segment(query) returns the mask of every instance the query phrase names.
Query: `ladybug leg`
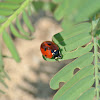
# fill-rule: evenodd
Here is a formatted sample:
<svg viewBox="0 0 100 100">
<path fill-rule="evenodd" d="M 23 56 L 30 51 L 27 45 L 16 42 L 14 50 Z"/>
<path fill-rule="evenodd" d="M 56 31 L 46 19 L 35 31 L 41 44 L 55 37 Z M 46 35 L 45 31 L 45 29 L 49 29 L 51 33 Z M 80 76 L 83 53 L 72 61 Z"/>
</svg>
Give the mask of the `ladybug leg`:
<svg viewBox="0 0 100 100">
<path fill-rule="evenodd" d="M 58 57 L 55 57 L 54 59 L 59 62 L 59 61 Z"/>
</svg>

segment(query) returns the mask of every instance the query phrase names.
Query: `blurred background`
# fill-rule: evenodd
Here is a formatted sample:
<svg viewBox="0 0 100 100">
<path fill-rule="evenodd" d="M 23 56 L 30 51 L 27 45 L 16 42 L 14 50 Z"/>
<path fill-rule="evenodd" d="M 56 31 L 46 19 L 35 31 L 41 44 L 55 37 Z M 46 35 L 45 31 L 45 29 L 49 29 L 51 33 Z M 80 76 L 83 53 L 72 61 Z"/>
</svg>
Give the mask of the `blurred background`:
<svg viewBox="0 0 100 100">
<path fill-rule="evenodd" d="M 58 72 L 62 67 L 70 62 L 70 60 L 61 62 L 50 62 L 44 61 L 44 60 L 40 51 L 40 46 L 42 42 L 47 40 L 51 41 L 52 40 L 52 36 L 57 33 L 62 31 L 61 27 L 60 26 L 60 22 L 57 22 L 53 17 L 53 12 L 49 10 L 47 12 L 46 9 L 50 9 L 50 5 L 48 5 L 48 1 L 50 2 L 50 0 L 46 1 L 48 0 L 46 0 L 44 9 L 38 8 L 38 13 L 35 12 L 34 14 L 30 16 L 30 19 L 35 29 L 35 32 L 31 33 L 34 37 L 34 39 L 32 40 L 27 40 L 16 38 L 11 34 L 10 34 L 12 37 L 15 45 L 18 51 L 21 58 L 21 62 L 19 63 L 17 63 L 12 59 L 5 58 L 4 61 L 5 65 L 5 69 L 11 79 L 11 81 L 5 80 L 9 88 L 7 89 L 6 89 L 1 86 L 0 88 L 4 90 L 7 93 L 3 94 L 0 94 L 0 100 L 52 100 L 53 95 L 55 94 L 57 90 L 53 91 L 55 90 L 50 89 L 49 84 L 50 80 L 56 72 Z M 10 52 L 9 51 L 3 42 L 2 40 L 3 53 L 10 56 Z M 23 28 L 27 31 L 28 31 L 25 25 L 26 24 L 23 24 Z M 56 6 L 57 5 L 52 6 L 55 8 Z M 40 6 L 41 5 L 37 6 L 40 7 Z M 9 29 L 8 30 L 9 32 Z"/>
</svg>

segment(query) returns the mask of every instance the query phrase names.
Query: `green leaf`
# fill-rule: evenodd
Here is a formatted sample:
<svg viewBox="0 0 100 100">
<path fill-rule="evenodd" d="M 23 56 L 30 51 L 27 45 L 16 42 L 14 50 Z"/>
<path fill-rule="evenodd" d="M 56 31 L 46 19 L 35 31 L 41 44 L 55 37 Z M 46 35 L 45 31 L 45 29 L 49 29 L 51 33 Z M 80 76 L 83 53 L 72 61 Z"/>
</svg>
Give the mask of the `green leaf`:
<svg viewBox="0 0 100 100">
<path fill-rule="evenodd" d="M 30 36 L 30 38 L 26 36 L 22 35 L 17 31 L 13 25 L 12 23 L 10 26 L 11 32 L 12 32 L 14 36 L 19 37 L 17 38 L 28 39 L 26 40 L 32 39 Z"/>
<path fill-rule="evenodd" d="M 3 72 L 3 73 L 5 77 L 9 80 L 11 80 L 9 76 L 5 71 L 4 69 Z"/>
<path fill-rule="evenodd" d="M 44 2 L 42 1 L 34 1 L 32 2 L 34 7 L 37 12 L 43 8 L 44 4 Z"/>
<path fill-rule="evenodd" d="M 97 64 L 100 71 L 100 62 L 98 63 Z"/>
<path fill-rule="evenodd" d="M 95 0 L 97 1 L 91 0 L 54 0 L 57 4 L 58 2 L 58 6 L 54 14 L 56 19 L 62 21 L 61 25 L 62 27 L 63 32 L 57 34 L 53 36 L 53 42 L 55 42 L 59 47 L 61 51 L 62 57 L 63 58 L 59 61 L 64 60 L 76 58 L 74 61 L 67 65 L 63 68 L 52 78 L 50 83 L 50 87 L 54 89 L 58 89 L 59 88 L 59 84 L 60 82 L 64 82 L 65 84 L 58 90 L 53 99 L 54 100 L 93 100 L 95 95 L 96 95 L 96 98 L 98 100 L 100 99 L 100 93 L 99 80 L 100 82 L 99 73 L 100 65 L 98 61 L 99 61 L 100 54 L 98 52 L 98 48 L 99 46 L 100 48 L 99 37 L 100 39 L 99 33 L 100 35 L 100 28 L 99 17 L 98 19 L 94 17 L 93 16 L 98 14 L 100 9 L 100 0 Z M 89 51 L 94 52 L 94 55 L 86 57 L 87 53 L 88 55 L 91 53 L 88 53 Z M 73 74 L 76 68 L 77 68 L 81 69 L 74 75 Z M 53 59 L 48 59 L 44 57 L 45 60 L 50 61 L 56 61 Z M 94 83 L 95 80 L 95 88 L 92 87 Z M 93 47 L 93 44 L 90 42 L 94 42 L 94 48 Z M 94 65 L 94 67 L 90 64 L 93 63 Z M 92 50 L 92 48 L 93 48 L 95 50 Z M 94 58 L 94 63 L 93 61 Z M 89 28 L 88 26 L 89 24 Z M 87 64 L 88 62 L 88 66 Z"/>
<path fill-rule="evenodd" d="M 99 3 L 100 5 L 100 0 L 94 0 L 96 1 L 92 0 L 87 0 L 89 1 L 85 2 L 86 3 L 82 6 L 80 8 L 76 16 L 75 17 L 75 21 L 77 22 L 85 20 L 84 19 L 88 18 L 97 11 L 100 10 L 100 6 Z"/>
<path fill-rule="evenodd" d="M 30 5 L 30 0 L 25 0 L 16 11 L 10 10 L 8 10 L 0 9 L 0 15 L 8 16 L 9 14 L 9 16 L 6 22 L 1 25 L 0 29 L 0 33 L 2 33 L 5 29 L 6 28 L 7 28 L 16 17 L 28 6 L 29 3 Z M 24 1 L 22 0 L 16 0 L 13 2 L 19 1 Z M 6 0 L 10 2 L 12 1 L 12 2 L 14 1 L 10 0 Z"/>
<path fill-rule="evenodd" d="M 2 55 L 1 48 L 1 44 L 0 47 L 0 71 L 3 69 L 4 65 Z"/>
<path fill-rule="evenodd" d="M 66 51 L 70 51 L 76 49 L 76 48 L 84 45 L 91 41 L 92 38 L 90 34 L 88 33 L 83 33 L 85 34 L 80 34 L 74 37 L 68 39 L 64 41 L 66 45 Z M 60 43 L 63 44 L 63 43 L 64 42 Z M 71 40 L 72 39 L 74 40 Z"/>
<path fill-rule="evenodd" d="M 58 20 L 61 20 L 63 17 L 67 8 L 68 8 L 69 0 L 62 0 L 61 4 L 58 6 L 54 13 L 54 17 Z M 62 9 L 63 9 L 63 10 L 62 11 Z"/>
<path fill-rule="evenodd" d="M 61 70 L 51 79 L 50 83 L 50 87 L 53 89 L 58 89 L 59 87 L 59 83 L 62 82 L 67 82 L 70 78 L 71 80 L 72 75 L 73 77 L 73 72 L 75 68 L 80 68 L 80 69 L 91 64 L 93 60 L 93 53 L 88 53 L 86 54 L 81 56 L 75 60 L 71 63 L 66 66 Z"/>
<path fill-rule="evenodd" d="M 4 0 L 5 2 L 16 3 L 21 3 L 25 1 L 23 0 Z"/>
<path fill-rule="evenodd" d="M 48 11 L 52 11 L 52 13 L 55 9 L 57 5 L 51 2 L 45 2 L 43 6 L 43 10 Z"/>
<path fill-rule="evenodd" d="M 98 51 L 98 54 L 97 54 L 100 59 L 100 53 Z"/>
<path fill-rule="evenodd" d="M 75 84 L 67 91 L 59 98 L 57 99 L 60 100 L 65 100 L 66 97 L 66 100 L 75 100 L 84 92 L 93 85 L 94 79 L 93 80 L 93 75 L 90 75 L 86 77 L 81 80 L 77 83 Z M 54 100 L 55 100 L 55 99 L 54 98 Z"/>
<path fill-rule="evenodd" d="M 100 71 L 98 74 L 99 79 L 100 81 Z"/>
<path fill-rule="evenodd" d="M 8 19 L 4 16 L 0 16 L 0 24 L 6 21 Z"/>
<path fill-rule="evenodd" d="M 67 39 L 65 39 L 58 44 L 57 44 L 55 40 L 54 42 L 61 48 L 65 47 L 67 52 L 70 51 L 71 51 L 77 48 L 86 44 L 91 41 L 92 38 L 90 34 L 88 33 L 81 33 L 79 34 L 74 36 Z"/>
<path fill-rule="evenodd" d="M 1 90 L 0 91 L 2 94 L 5 94 L 5 92 Z"/>
<path fill-rule="evenodd" d="M 95 88 L 91 88 L 88 90 L 80 96 L 77 100 L 93 100 L 93 99 L 95 95 Z"/>
<path fill-rule="evenodd" d="M 71 30 L 67 31 L 69 30 L 64 30 L 62 33 L 62 34 L 66 34 L 67 39 L 68 38 L 72 36 L 76 35 L 80 33 L 84 33 L 91 32 L 92 25 L 89 23 L 80 23 L 82 24 L 73 25 Z M 65 26 L 64 27 L 65 29 Z"/>
<path fill-rule="evenodd" d="M 69 52 L 62 51 L 62 56 L 63 54 L 62 60 L 65 60 L 75 58 L 80 56 L 88 52 L 92 49 L 93 45 L 94 44 L 91 44 L 87 45 L 87 46 L 83 48 L 81 47 L 76 49 L 76 50 Z"/>
<path fill-rule="evenodd" d="M 74 75 L 60 90 L 57 90 L 59 91 L 55 94 L 54 99 L 55 100 L 59 100 L 57 99 L 61 97 L 59 96 L 61 96 L 69 89 L 75 84 L 79 82 L 77 81 L 79 81 L 85 77 L 89 75 L 93 75 L 94 71 L 94 67 L 95 66 L 91 65 L 83 68 Z M 84 98 L 84 100 L 85 100 L 85 99 Z M 92 100 L 92 99 L 91 98 L 91 100 Z"/>
<path fill-rule="evenodd" d="M 0 82 L 6 87 L 4 88 L 8 88 L 7 84 L 5 82 L 2 78 L 0 78 Z"/>
<path fill-rule="evenodd" d="M 5 16 L 9 16 L 15 12 L 13 10 L 9 10 L 5 9 L 7 10 L 3 9 L 0 9 L 0 15 Z"/>
<path fill-rule="evenodd" d="M 25 11 L 23 11 L 23 19 L 25 23 L 32 33 L 33 31 L 34 33 L 34 29 L 27 15 Z"/>
<path fill-rule="evenodd" d="M 2 37 L 3 35 L 3 39 L 5 43 L 12 55 L 14 59 L 18 62 L 20 62 L 20 58 L 16 49 L 14 45 L 12 40 L 6 31 L 4 31 Z"/>
<path fill-rule="evenodd" d="M 2 72 L 4 75 L 3 76 L 5 76 L 8 74 L 5 75 L 4 67 L 4 65 L 2 55 L 1 48 L 1 44 L 0 47 L 0 81 L 7 89 L 8 87 L 4 80 L 4 77 L 2 77 L 2 76 Z M 1 90 L 0 91 L 1 93 L 5 93 Z M 8 77 L 7 76 L 7 78 L 8 78 Z"/>
<path fill-rule="evenodd" d="M 86 0 L 80 0 L 82 1 L 78 0 L 70 0 L 69 5 L 72 5 L 67 7 L 69 8 L 65 10 L 67 11 L 65 12 L 66 16 L 70 16 L 71 18 L 69 19 L 73 18 L 76 13 L 81 6 L 84 6 L 82 5 L 88 1 Z M 67 13 L 66 14 L 66 12 L 67 12 Z M 73 15 L 73 16 L 72 17 L 72 15 Z"/>
<path fill-rule="evenodd" d="M 56 44 L 57 42 L 57 44 L 65 39 L 67 39 L 77 35 L 80 33 L 86 33 L 91 31 L 91 24 L 89 23 L 81 23 L 83 24 L 74 25 L 74 26 L 71 30 L 66 32 L 66 30 L 63 31 L 63 32 L 55 34 L 53 37 L 53 42 L 54 40 Z"/>
<path fill-rule="evenodd" d="M 27 36 L 29 36 L 31 34 L 26 32 L 25 31 L 22 26 L 17 16 L 16 20 L 16 23 L 17 27 L 19 30 L 20 31 L 26 35 Z"/>
<path fill-rule="evenodd" d="M 0 2 L 0 9 L 5 9 L 14 10 L 16 9 L 21 5 L 9 3 L 4 2 Z"/>
<path fill-rule="evenodd" d="M 72 30 L 71 30 L 67 33 L 64 32 L 60 33 L 57 34 L 53 36 L 53 40 L 60 48 L 64 48 L 62 47 L 64 46 L 68 47 L 66 49 L 66 51 L 70 51 L 80 46 L 84 45 L 90 41 L 92 37 L 91 36 L 89 32 L 91 31 L 91 24 L 87 23 L 83 23 L 85 24 L 81 24 L 74 26 Z"/>
<path fill-rule="evenodd" d="M 32 14 L 32 9 L 30 8 L 32 8 L 31 4 L 29 4 L 27 9 L 28 11 L 28 15 L 31 16 Z"/>
<path fill-rule="evenodd" d="M 100 39 L 98 41 L 97 39 L 97 44 L 100 48 Z"/>
<path fill-rule="evenodd" d="M 52 0 L 57 3 L 64 1 L 62 0 Z"/>
<path fill-rule="evenodd" d="M 95 36 L 96 36 L 100 37 L 100 30 L 97 30 L 95 34 Z M 99 42 L 100 44 L 100 39 Z"/>
</svg>

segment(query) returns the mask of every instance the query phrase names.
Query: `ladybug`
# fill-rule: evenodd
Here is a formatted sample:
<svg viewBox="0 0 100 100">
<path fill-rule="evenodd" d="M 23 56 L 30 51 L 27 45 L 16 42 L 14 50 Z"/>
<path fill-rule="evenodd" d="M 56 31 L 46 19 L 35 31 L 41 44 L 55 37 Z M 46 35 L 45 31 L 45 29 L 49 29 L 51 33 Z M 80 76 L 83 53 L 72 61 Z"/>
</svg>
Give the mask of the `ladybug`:
<svg viewBox="0 0 100 100">
<path fill-rule="evenodd" d="M 60 58 L 61 58 L 61 56 L 59 48 L 54 42 L 50 41 L 45 41 L 41 44 L 40 49 L 41 51 L 43 56 L 47 58 L 51 58 L 49 59 L 54 58 L 56 60 Z"/>
</svg>

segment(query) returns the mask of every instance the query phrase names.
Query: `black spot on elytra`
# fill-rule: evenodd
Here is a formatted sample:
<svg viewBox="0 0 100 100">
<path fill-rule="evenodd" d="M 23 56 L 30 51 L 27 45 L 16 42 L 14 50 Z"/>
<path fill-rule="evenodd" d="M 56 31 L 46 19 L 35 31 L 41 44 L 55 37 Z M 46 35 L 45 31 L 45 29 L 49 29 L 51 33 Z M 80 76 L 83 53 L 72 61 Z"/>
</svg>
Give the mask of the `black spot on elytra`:
<svg viewBox="0 0 100 100">
<path fill-rule="evenodd" d="M 47 56 L 46 54 L 45 57 Z"/>
<path fill-rule="evenodd" d="M 48 49 L 44 48 L 45 51 Z"/>
<path fill-rule="evenodd" d="M 49 47 L 51 44 L 52 43 L 48 43 Z"/>
<path fill-rule="evenodd" d="M 52 53 L 54 53 L 54 50 L 51 50 Z"/>
</svg>

